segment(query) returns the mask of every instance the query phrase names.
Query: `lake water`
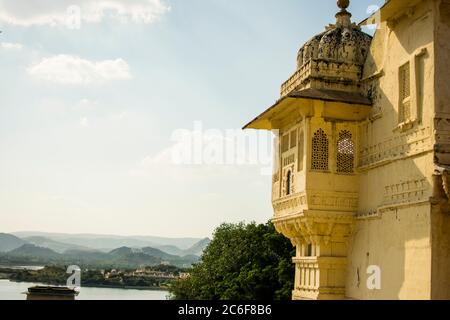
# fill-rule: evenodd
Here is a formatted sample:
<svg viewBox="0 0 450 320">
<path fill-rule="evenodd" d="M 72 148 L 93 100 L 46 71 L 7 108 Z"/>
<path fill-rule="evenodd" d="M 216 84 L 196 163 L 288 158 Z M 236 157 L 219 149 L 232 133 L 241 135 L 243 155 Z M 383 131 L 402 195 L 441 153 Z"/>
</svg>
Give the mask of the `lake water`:
<svg viewBox="0 0 450 320">
<path fill-rule="evenodd" d="M 167 300 L 168 292 L 164 291 L 139 290 L 127 289 L 94 288 L 89 288 L 81 287 L 80 293 L 76 299 L 79 300 Z M 30 287 L 39 284 L 29 283 L 21 283 L 11 282 L 8 280 L 0 280 L 0 300 L 25 300 L 27 295 L 23 294 Z"/>
<path fill-rule="evenodd" d="M 10 269 L 23 270 L 31 270 L 36 271 L 40 270 L 44 268 L 44 266 L 14 266 L 0 265 L 0 268 Z"/>
</svg>

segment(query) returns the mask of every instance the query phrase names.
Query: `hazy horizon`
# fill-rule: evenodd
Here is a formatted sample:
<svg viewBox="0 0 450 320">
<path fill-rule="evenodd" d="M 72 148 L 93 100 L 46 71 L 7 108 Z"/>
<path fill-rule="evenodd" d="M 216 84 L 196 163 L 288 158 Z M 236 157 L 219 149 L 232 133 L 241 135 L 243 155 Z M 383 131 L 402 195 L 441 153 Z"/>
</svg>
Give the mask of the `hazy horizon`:
<svg viewBox="0 0 450 320">
<path fill-rule="evenodd" d="M 142 237 L 164 238 L 169 239 L 201 239 L 210 238 L 210 236 L 199 237 L 191 236 L 168 236 L 153 234 L 119 234 L 97 233 L 77 233 L 55 232 L 51 232 L 35 230 L 22 230 L 18 231 L 4 232 L 0 229 L 0 233 L 16 235 L 25 234 L 37 234 L 50 235 L 73 236 L 79 236 L 110 237 L 133 238 L 133 237 L 137 238 Z"/>
</svg>

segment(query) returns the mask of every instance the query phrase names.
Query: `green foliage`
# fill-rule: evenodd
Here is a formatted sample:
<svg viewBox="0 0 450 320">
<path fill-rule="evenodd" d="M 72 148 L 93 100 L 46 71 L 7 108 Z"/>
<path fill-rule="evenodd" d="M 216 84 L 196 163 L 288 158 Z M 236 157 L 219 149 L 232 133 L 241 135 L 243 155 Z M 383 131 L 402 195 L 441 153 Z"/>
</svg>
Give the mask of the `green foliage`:
<svg viewBox="0 0 450 320">
<path fill-rule="evenodd" d="M 294 249 L 289 240 L 277 233 L 272 223 L 264 224 L 223 224 L 216 230 L 212 241 L 206 249 L 202 257 L 202 261 L 191 269 L 189 278 L 175 282 L 170 288 L 173 299 L 183 300 L 290 300 L 293 287 L 294 269 L 291 259 L 294 254 Z"/>
<path fill-rule="evenodd" d="M 101 270 L 82 270 L 81 285 L 88 287 L 103 287 L 126 288 L 135 288 L 148 289 L 165 288 L 171 284 L 174 280 L 159 276 L 144 276 L 134 275 L 132 270 L 123 270 L 106 278 L 104 274 Z M 34 270 L 0 269 L 0 274 L 12 281 L 21 282 L 31 282 L 55 285 L 65 285 L 69 275 L 66 273 L 67 267 L 63 266 L 47 266 L 40 270 Z M 155 271 L 168 270 L 163 272 L 178 274 L 185 269 L 180 269 L 174 266 L 160 266 L 156 267 L 147 267 L 147 271 Z"/>
<path fill-rule="evenodd" d="M 66 284 L 66 280 L 68 276 L 65 268 L 56 267 L 52 266 L 48 266 L 43 269 L 34 271 L 32 270 L 15 270 L 13 274 L 10 275 L 10 280 L 18 282 L 35 282 L 44 283 L 52 285 L 62 285 Z"/>
</svg>

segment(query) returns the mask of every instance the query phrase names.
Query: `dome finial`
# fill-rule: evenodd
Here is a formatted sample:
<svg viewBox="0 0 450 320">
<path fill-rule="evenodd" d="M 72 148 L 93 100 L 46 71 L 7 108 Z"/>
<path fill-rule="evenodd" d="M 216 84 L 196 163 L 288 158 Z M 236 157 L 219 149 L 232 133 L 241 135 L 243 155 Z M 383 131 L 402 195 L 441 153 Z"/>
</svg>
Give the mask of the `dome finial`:
<svg viewBox="0 0 450 320">
<path fill-rule="evenodd" d="M 351 13 L 350 13 L 346 10 L 349 6 L 350 4 L 350 0 L 337 0 L 337 4 L 341 11 L 336 14 L 336 25 L 339 27 L 344 27 L 349 28 L 351 25 Z"/>
<path fill-rule="evenodd" d="M 350 2 L 349 0 L 337 0 L 337 3 L 338 7 L 342 9 L 342 11 L 346 10 L 349 6 Z"/>
</svg>

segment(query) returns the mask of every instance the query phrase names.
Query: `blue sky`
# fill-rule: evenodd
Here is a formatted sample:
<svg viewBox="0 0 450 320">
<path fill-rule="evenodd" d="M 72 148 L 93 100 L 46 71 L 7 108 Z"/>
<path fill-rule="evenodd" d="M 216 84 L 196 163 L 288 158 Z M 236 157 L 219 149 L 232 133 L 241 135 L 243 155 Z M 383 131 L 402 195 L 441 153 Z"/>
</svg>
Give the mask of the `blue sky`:
<svg viewBox="0 0 450 320">
<path fill-rule="evenodd" d="M 265 222 L 271 217 L 270 191 L 271 177 L 262 175 L 260 166 L 171 166 L 161 160 L 174 143 L 170 138 L 176 129 L 192 129 L 195 121 L 201 121 L 205 129 L 238 129 L 278 99 L 280 85 L 295 71 L 296 53 L 301 44 L 333 22 L 337 8 L 334 0 L 318 1 L 292 0 L 102 0 L 95 1 L 35 0 L 31 6 L 27 0 L 0 0 L 0 106 L 0 232 L 28 230 L 81 233 L 137 234 L 171 236 L 209 236 L 215 227 L 222 222 L 252 221 Z M 380 5 L 383 1 L 353 0 L 350 9 L 356 22 L 366 17 L 368 5 Z M 67 9 L 73 3 L 81 8 L 81 26 L 75 29 L 66 25 Z"/>
</svg>

